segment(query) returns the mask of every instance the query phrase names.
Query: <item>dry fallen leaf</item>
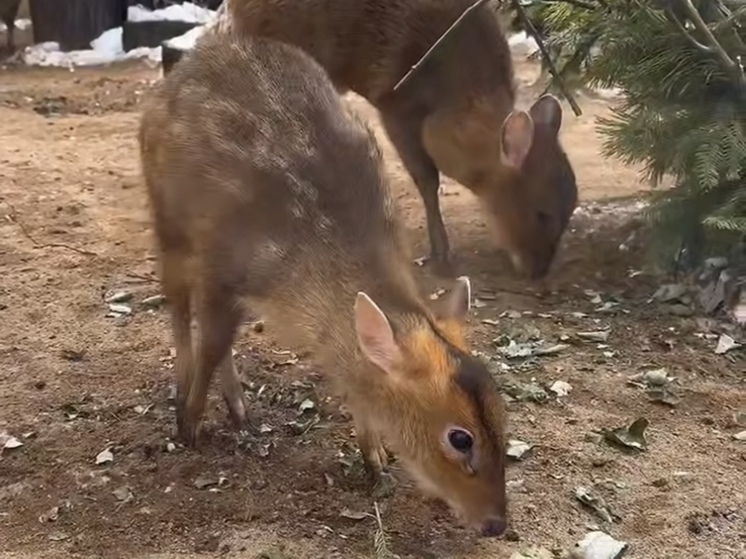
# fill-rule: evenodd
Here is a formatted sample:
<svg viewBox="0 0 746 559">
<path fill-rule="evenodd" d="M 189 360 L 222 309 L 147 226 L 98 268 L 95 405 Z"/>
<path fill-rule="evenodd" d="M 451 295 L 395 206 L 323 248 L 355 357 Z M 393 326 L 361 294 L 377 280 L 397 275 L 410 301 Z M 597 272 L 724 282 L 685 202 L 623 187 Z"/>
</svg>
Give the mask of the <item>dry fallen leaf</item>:
<svg viewBox="0 0 746 559">
<path fill-rule="evenodd" d="M 590 341 L 599 342 L 604 342 L 608 340 L 611 330 L 607 328 L 607 330 L 594 331 L 582 332 L 577 332 L 576 334 L 579 338 Z"/>
<path fill-rule="evenodd" d="M 516 460 L 520 460 L 527 452 L 533 448 L 533 445 L 519 440 L 508 440 L 508 447 L 506 451 L 506 455 Z"/>
<path fill-rule="evenodd" d="M 601 531 L 591 531 L 583 539 L 576 543 L 571 553 L 572 559 L 620 559 L 625 555 L 629 548 L 629 544 L 625 542 L 617 540 Z"/>
<path fill-rule="evenodd" d="M 574 494 L 577 500 L 582 504 L 596 513 L 597 516 L 606 522 L 611 523 L 616 522 L 620 520 L 619 516 L 613 513 L 602 498 L 592 494 L 589 489 L 579 486 L 574 490 Z"/>
<path fill-rule="evenodd" d="M 99 453 L 96 457 L 95 461 L 96 465 L 101 465 L 113 462 L 114 457 L 112 452 L 107 448 Z"/>
<path fill-rule="evenodd" d="M 0 435 L 0 445 L 3 450 L 10 450 L 18 448 L 24 445 L 20 440 L 15 437 L 10 435 L 6 432 L 2 432 Z"/>
<path fill-rule="evenodd" d="M 510 559 L 554 559 L 555 556 L 553 552 L 546 548 L 537 546 L 532 546 L 524 550 L 514 552 L 510 557 Z"/>
<path fill-rule="evenodd" d="M 364 519 L 370 515 L 364 512 L 351 510 L 352 509 L 345 508 L 340 512 L 340 516 L 349 519 L 358 521 Z"/>
<path fill-rule="evenodd" d="M 741 344 L 737 343 L 732 337 L 726 334 L 723 334 L 719 337 L 717 345 L 714 351 L 717 354 L 724 354 L 734 349 L 741 347 Z"/>
<path fill-rule="evenodd" d="M 650 388 L 646 390 L 646 392 L 648 399 L 654 402 L 661 403 L 674 407 L 682 400 L 671 388 L 664 386 L 662 387 Z"/>
<path fill-rule="evenodd" d="M 218 479 L 213 478 L 205 476 L 198 476 L 194 482 L 195 487 L 200 490 L 205 489 L 209 487 L 218 485 Z"/>
<path fill-rule="evenodd" d="M 624 427 L 611 430 L 602 430 L 603 437 L 608 441 L 624 447 L 636 450 L 647 450 L 647 443 L 644 434 L 650 422 L 645 417 L 637 419 L 627 427 Z"/>
<path fill-rule="evenodd" d="M 557 397 L 567 396 L 572 389 L 572 387 L 567 381 L 558 380 L 553 383 L 549 388 L 550 391 L 556 394 Z"/>
</svg>

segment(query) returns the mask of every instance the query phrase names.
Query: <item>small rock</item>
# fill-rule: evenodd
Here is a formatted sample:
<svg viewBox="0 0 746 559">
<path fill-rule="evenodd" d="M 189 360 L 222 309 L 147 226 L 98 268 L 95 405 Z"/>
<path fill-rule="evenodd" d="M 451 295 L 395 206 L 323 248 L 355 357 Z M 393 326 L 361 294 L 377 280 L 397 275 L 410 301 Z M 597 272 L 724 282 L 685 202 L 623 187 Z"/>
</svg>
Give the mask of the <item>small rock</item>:
<svg viewBox="0 0 746 559">
<path fill-rule="evenodd" d="M 39 522 L 43 524 L 49 522 L 53 522 L 57 520 L 59 516 L 59 507 L 53 507 L 48 511 L 39 516 Z"/>
<path fill-rule="evenodd" d="M 67 348 L 60 351 L 60 355 L 62 359 L 73 362 L 77 362 L 82 361 L 86 353 L 85 349 L 80 350 Z"/>
<path fill-rule="evenodd" d="M 737 440 L 738 441 L 746 441 L 746 430 L 740 432 L 733 435 L 733 439 Z"/>
<path fill-rule="evenodd" d="M 678 284 L 667 284 L 661 286 L 655 293 L 653 296 L 654 299 L 664 303 L 679 300 L 687 293 L 687 289 L 684 285 Z"/>
<path fill-rule="evenodd" d="M 106 302 L 110 304 L 123 303 L 127 302 L 133 298 L 133 293 L 128 291 L 118 291 L 106 299 Z"/>
<path fill-rule="evenodd" d="M 591 459 L 591 465 L 594 467 L 602 467 L 607 465 L 610 461 L 610 459 L 606 457 L 600 456 L 596 456 Z M 599 437 L 599 443 L 600 441 L 600 435 Z"/>
<path fill-rule="evenodd" d="M 21 494 L 23 490 L 27 488 L 27 484 L 23 482 L 18 482 L 0 487 L 0 503 L 4 500 L 9 500 Z"/>
<path fill-rule="evenodd" d="M 111 492 L 118 501 L 126 502 L 132 499 L 133 495 L 129 487 L 123 486 Z"/>
<path fill-rule="evenodd" d="M 199 476 L 194 482 L 195 487 L 201 490 L 210 487 L 218 485 L 218 480 L 216 479 L 205 476 Z"/>
<path fill-rule="evenodd" d="M 64 541 L 68 539 L 69 539 L 69 535 L 66 534 L 62 532 L 54 531 L 56 532 L 53 532 L 48 535 L 48 539 L 51 541 L 57 542 Z"/>
<path fill-rule="evenodd" d="M 664 386 L 670 382 L 666 369 L 658 369 L 645 372 L 642 378 L 648 385 L 653 386 Z"/>
<path fill-rule="evenodd" d="M 510 528 L 504 533 L 504 538 L 506 541 L 513 542 L 517 542 L 521 541 L 520 536 L 514 529 Z"/>
<path fill-rule="evenodd" d="M 119 304 L 109 304 L 109 308 L 110 312 L 119 315 L 129 315 L 132 313 L 132 309 L 129 305 Z"/>
<path fill-rule="evenodd" d="M 166 300 L 165 295 L 160 294 L 152 296 L 143 299 L 142 304 L 144 307 L 153 308 L 153 309 L 158 308 L 164 304 Z"/>
<path fill-rule="evenodd" d="M 680 303 L 676 303 L 668 306 L 667 311 L 672 315 L 682 317 L 688 317 L 693 315 L 694 313 L 693 309 L 686 305 Z"/>
</svg>

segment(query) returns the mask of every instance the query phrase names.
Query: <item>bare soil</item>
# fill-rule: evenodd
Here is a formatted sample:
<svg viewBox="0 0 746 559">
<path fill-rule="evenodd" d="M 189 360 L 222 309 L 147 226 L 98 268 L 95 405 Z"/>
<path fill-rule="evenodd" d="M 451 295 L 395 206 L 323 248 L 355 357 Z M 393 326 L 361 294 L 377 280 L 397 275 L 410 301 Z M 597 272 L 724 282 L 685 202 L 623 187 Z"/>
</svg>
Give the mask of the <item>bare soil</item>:
<svg viewBox="0 0 746 559">
<path fill-rule="evenodd" d="M 160 72 L 139 62 L 103 68 L 78 70 L 13 68 L 0 70 L 0 428 L 19 438 L 24 446 L 0 452 L 0 557 L 187 557 L 206 554 L 253 558 L 372 557 L 376 522 L 368 515 L 374 507 L 355 457 L 351 425 L 329 395 L 328 384 L 306 355 L 297 358 L 272 343 L 272 324 L 262 333 L 247 325 L 236 347 L 255 416 L 265 427 L 262 437 L 249 443 L 231 431 L 219 392 L 213 387 L 202 448 L 190 452 L 173 443 L 170 335 L 165 310 L 145 308 L 141 300 L 158 293 L 149 216 L 140 177 L 135 135 L 140 100 Z M 471 276 L 479 303 L 471 320 L 474 349 L 497 357 L 494 339 L 505 333 L 516 339 L 534 332 L 553 344 L 569 334 L 568 348 L 502 373 L 495 362 L 499 379 L 548 384 L 561 379 L 573 385 L 569 395 L 540 403 L 516 401 L 509 405 L 509 435 L 537 446 L 508 468 L 512 537 L 489 542 L 458 526 L 442 506 L 420 498 L 400 470 L 394 495 L 379 502 L 391 551 L 408 558 L 505 558 L 523 546 L 570 547 L 594 524 L 633 544 L 629 558 L 746 558 L 746 444 L 731 438 L 740 429 L 733 416 L 746 405 L 744 352 L 713 354 L 718 324 L 701 318 L 669 316 L 648 299 L 662 280 L 644 271 L 645 241 L 633 204 L 647 192 L 636 171 L 601 157 L 593 119 L 608 114 L 608 100 L 582 98 L 583 117 L 566 112 L 563 140 L 578 175 L 582 199 L 547 286 L 531 286 L 514 278 L 504 258 L 494 251 L 473 195 L 447 181 L 441 202 L 460 271 Z M 384 135 L 380 133 L 393 183 L 419 255 L 428 250 L 421 200 Z M 662 366 L 677 378 L 681 401 L 674 409 L 650 401 L 642 390 L 627 383 L 628 375 Z M 646 452 L 626 453 L 598 440 L 593 430 L 624 426 L 640 416 L 650 420 Z M 574 500 L 573 489 L 582 484 L 604 497 L 620 521 L 608 525 Z M 109 317 L 106 297 L 117 291 L 133 292 L 131 316 Z M 413 263 L 424 289 L 448 288 L 448 283 Z M 577 340 L 573 333 L 612 328 L 606 343 Z M 622 301 L 609 312 L 599 312 L 594 293 Z M 358 97 L 348 97 L 352 106 L 377 123 L 375 112 Z M 519 76 L 526 85 L 537 72 L 534 65 L 519 61 Z M 109 448 L 114 461 L 97 466 L 96 456 Z M 301 414 L 299 404 L 308 397 L 317 407 Z"/>
</svg>

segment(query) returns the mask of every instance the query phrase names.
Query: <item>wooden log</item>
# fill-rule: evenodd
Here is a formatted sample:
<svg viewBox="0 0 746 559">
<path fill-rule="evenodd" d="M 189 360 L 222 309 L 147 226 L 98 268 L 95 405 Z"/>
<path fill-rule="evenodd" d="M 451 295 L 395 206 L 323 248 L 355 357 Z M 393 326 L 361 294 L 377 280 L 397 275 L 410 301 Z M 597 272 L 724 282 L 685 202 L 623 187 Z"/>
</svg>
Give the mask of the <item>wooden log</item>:
<svg viewBox="0 0 746 559">
<path fill-rule="evenodd" d="M 32 19 L 34 39 L 36 43 L 51 41 L 58 42 L 62 51 L 85 49 L 90 49 L 90 43 L 108 29 L 122 26 L 126 19 L 127 9 L 127 0 L 30 0 L 30 14 Z"/>
<path fill-rule="evenodd" d="M 128 51 L 138 47 L 156 47 L 167 40 L 184 34 L 197 25 L 194 23 L 181 21 L 163 20 L 155 20 L 151 21 L 129 21 L 124 23 L 123 28 L 123 34 L 122 38 L 124 51 Z"/>
<path fill-rule="evenodd" d="M 184 57 L 189 52 L 169 45 L 168 44 L 167 40 L 161 44 L 162 48 L 162 64 L 163 74 L 166 75 L 172 70 L 176 63 Z"/>
</svg>

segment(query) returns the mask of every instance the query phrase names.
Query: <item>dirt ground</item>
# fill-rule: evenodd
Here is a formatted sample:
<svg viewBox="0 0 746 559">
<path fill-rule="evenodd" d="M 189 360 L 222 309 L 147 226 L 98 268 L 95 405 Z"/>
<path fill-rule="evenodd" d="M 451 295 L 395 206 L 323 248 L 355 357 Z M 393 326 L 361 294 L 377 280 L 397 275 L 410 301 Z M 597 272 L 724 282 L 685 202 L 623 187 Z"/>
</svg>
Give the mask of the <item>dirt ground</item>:
<svg viewBox="0 0 746 559">
<path fill-rule="evenodd" d="M 374 507 L 356 457 L 351 425 L 328 395 L 328 384 L 305 356 L 298 359 L 271 342 L 271 324 L 262 334 L 247 325 L 236 348 L 254 414 L 264 425 L 262 438 L 247 447 L 229 428 L 223 403 L 214 386 L 206 421 L 207 436 L 197 452 L 173 444 L 170 335 L 164 310 L 145 306 L 142 299 L 158 294 L 149 217 L 140 180 L 135 134 L 140 100 L 160 71 L 140 62 L 101 69 L 69 70 L 16 68 L 0 70 L 0 429 L 18 438 L 24 446 L 0 452 L 0 557 L 187 557 L 198 554 L 277 559 L 373 557 Z M 608 100 L 582 98 L 584 116 L 576 118 L 567 110 L 562 139 L 578 174 L 582 203 L 564 240 L 545 295 L 516 279 L 492 247 L 473 196 L 448 181 L 441 201 L 460 272 L 470 275 L 478 302 L 471 319 L 473 347 L 492 358 L 500 382 L 549 384 L 561 379 L 573 387 L 568 395 L 539 402 L 516 400 L 509 404 L 509 435 L 536 446 L 508 468 L 510 519 L 514 532 L 506 539 L 486 541 L 457 525 L 443 506 L 422 499 L 399 470 L 394 495 L 380 501 L 382 523 L 391 551 L 403 558 L 508 558 L 512 552 L 533 545 L 567 549 L 595 525 L 631 543 L 630 558 L 746 558 L 746 443 L 736 441 L 737 412 L 746 408 L 744 352 L 713 354 L 719 324 L 699 318 L 670 316 L 648 300 L 662 280 L 644 271 L 644 234 L 640 233 L 635 202 L 646 192 L 635 170 L 602 158 L 593 118 L 608 113 Z M 422 204 L 386 138 L 381 134 L 390 174 L 419 255 L 428 251 Z M 681 402 L 674 408 L 649 401 L 644 391 L 626 382 L 631 374 L 663 367 L 676 377 Z M 519 364 L 499 357 L 493 339 L 538 336 L 550 343 L 568 342 L 563 351 Z M 647 452 L 626 453 L 600 440 L 593 430 L 624 426 L 641 416 L 649 420 Z M 618 519 L 609 525 L 573 498 L 579 485 L 604 498 Z M 106 298 L 119 291 L 132 292 L 132 315 L 110 317 Z M 413 263 L 425 290 L 449 285 Z M 575 333 L 611 329 L 607 341 L 578 339 Z M 352 95 L 349 103 L 376 122 L 374 110 Z M 518 75 L 528 84 L 536 68 L 521 61 Z M 108 448 L 114 460 L 97 466 L 97 455 Z M 317 404 L 312 410 L 298 411 L 306 398 Z"/>
</svg>

